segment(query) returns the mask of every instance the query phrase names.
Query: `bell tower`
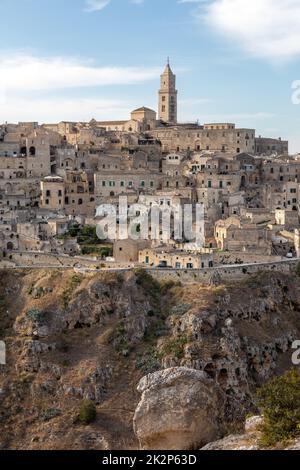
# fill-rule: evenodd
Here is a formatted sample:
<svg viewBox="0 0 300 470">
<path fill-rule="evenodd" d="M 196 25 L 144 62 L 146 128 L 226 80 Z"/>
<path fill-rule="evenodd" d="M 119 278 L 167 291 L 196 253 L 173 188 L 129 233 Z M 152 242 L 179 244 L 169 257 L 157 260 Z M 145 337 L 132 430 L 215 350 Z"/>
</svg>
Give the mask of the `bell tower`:
<svg viewBox="0 0 300 470">
<path fill-rule="evenodd" d="M 169 124 L 177 124 L 177 97 L 178 93 L 176 89 L 176 75 L 172 72 L 168 58 L 167 64 L 163 73 L 161 76 L 161 80 L 159 94 L 159 110 L 158 114 L 160 120 Z"/>
</svg>

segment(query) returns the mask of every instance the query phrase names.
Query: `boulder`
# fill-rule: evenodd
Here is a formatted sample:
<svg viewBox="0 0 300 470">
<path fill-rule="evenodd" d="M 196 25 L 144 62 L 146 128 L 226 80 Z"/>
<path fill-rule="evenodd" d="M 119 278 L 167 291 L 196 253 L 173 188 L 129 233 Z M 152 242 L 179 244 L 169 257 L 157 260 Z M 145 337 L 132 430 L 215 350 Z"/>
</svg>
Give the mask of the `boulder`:
<svg viewBox="0 0 300 470">
<path fill-rule="evenodd" d="M 150 374 L 142 378 L 138 386 L 138 391 L 143 394 L 134 415 L 134 429 L 142 449 L 149 450 L 186 450 L 199 448 L 220 436 L 220 423 L 223 413 L 223 403 L 221 389 L 204 372 L 183 367 L 175 367 Z"/>
</svg>

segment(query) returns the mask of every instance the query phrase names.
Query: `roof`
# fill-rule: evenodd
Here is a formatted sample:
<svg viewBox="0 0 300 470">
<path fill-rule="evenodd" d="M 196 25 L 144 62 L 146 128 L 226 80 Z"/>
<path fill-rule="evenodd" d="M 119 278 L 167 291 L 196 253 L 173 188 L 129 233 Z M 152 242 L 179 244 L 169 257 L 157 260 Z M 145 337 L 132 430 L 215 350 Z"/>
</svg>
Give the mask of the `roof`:
<svg viewBox="0 0 300 470">
<path fill-rule="evenodd" d="M 48 176 L 43 179 L 46 181 L 51 181 L 49 180 L 59 181 L 63 181 L 63 178 L 58 176 L 52 175 L 54 176 Z"/>
<path fill-rule="evenodd" d="M 123 121 L 98 121 L 97 124 L 101 126 L 102 125 L 120 125 L 125 124 L 129 121 L 123 120 L 125 121 L 121 120 Z"/>
<path fill-rule="evenodd" d="M 168 74 L 173 74 L 172 70 L 170 66 L 169 61 L 166 65 L 165 69 L 164 70 L 163 75 Z"/>
<path fill-rule="evenodd" d="M 138 108 L 131 112 L 133 113 L 145 111 L 149 111 L 153 113 L 157 113 L 155 111 L 149 108 L 143 106 L 143 107 Z"/>
</svg>

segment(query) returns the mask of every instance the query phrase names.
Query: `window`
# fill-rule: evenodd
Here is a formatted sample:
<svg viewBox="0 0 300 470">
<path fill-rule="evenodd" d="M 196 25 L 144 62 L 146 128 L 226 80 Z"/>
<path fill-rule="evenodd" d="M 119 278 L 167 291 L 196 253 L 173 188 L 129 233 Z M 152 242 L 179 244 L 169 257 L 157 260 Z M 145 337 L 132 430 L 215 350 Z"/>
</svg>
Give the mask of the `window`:
<svg viewBox="0 0 300 470">
<path fill-rule="evenodd" d="M 162 102 L 165 102 L 166 101 L 166 97 L 164 95 L 162 98 Z"/>
<path fill-rule="evenodd" d="M 106 181 L 102 181 L 102 186 L 105 187 L 106 185 Z"/>
<path fill-rule="evenodd" d="M 51 197 L 51 191 L 49 190 L 46 191 L 46 195 L 47 199 L 49 197 Z"/>
<path fill-rule="evenodd" d="M 162 112 L 166 112 L 165 111 L 166 108 L 164 104 L 162 107 Z"/>
<path fill-rule="evenodd" d="M 120 184 L 121 187 L 124 187 L 125 186 L 125 182 L 123 181 L 121 181 Z"/>
<path fill-rule="evenodd" d="M 150 181 L 150 187 L 154 187 L 154 182 L 152 181 Z"/>
</svg>

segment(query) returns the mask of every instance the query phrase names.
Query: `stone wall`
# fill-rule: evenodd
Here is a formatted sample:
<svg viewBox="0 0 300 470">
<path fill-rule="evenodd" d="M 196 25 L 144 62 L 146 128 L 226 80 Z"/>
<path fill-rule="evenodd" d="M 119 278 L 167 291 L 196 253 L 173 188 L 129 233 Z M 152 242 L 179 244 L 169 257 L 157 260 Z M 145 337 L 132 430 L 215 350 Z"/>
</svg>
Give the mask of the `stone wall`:
<svg viewBox="0 0 300 470">
<path fill-rule="evenodd" d="M 168 280 L 179 281 L 185 283 L 190 283 L 199 282 L 203 284 L 218 284 L 223 282 L 221 281 L 238 281 L 249 278 L 250 276 L 263 271 L 276 271 L 286 273 L 290 273 L 294 271 L 299 261 L 298 259 L 284 261 L 271 263 L 251 264 L 217 267 L 204 270 L 186 270 L 164 269 L 151 269 L 147 270 L 154 278 L 160 281 L 164 280 L 164 281 Z"/>
<path fill-rule="evenodd" d="M 196 269 L 150 268 L 145 270 L 159 281 L 168 280 L 179 281 L 187 283 L 199 282 L 203 284 L 217 284 L 223 281 L 234 281 L 246 279 L 252 275 L 262 271 L 276 271 L 285 273 L 289 273 L 293 272 L 300 261 L 299 259 L 288 260 L 262 263 L 237 265 L 226 265 L 218 267 L 203 269 Z M 79 256 L 75 257 L 70 257 L 66 255 L 56 255 L 28 252 L 23 253 L 13 252 L 8 257 L 0 260 L 0 268 L 23 267 L 46 268 L 59 268 L 63 269 L 72 268 L 79 270 L 93 270 L 97 267 L 103 269 L 115 271 L 122 270 L 131 270 L 139 266 L 129 263 L 103 263 L 101 260 L 91 259 Z"/>
</svg>

